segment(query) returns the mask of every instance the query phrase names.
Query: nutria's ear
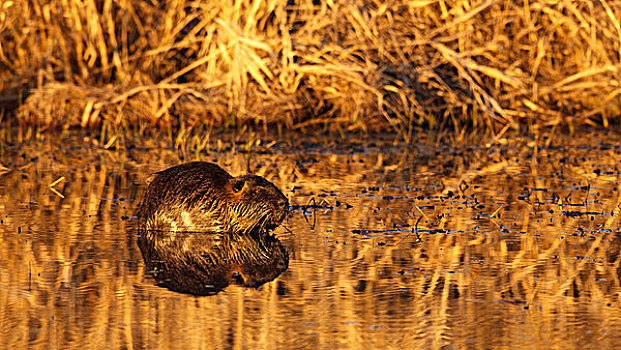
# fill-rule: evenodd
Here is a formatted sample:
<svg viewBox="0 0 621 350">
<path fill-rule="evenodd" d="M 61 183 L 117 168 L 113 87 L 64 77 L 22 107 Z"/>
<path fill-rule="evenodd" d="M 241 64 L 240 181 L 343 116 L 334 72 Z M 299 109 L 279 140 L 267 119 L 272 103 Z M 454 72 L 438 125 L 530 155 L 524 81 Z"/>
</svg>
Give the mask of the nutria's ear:
<svg viewBox="0 0 621 350">
<path fill-rule="evenodd" d="M 241 179 L 237 179 L 234 184 L 233 187 L 234 192 L 238 192 L 242 190 L 245 183 L 245 181 Z"/>
</svg>

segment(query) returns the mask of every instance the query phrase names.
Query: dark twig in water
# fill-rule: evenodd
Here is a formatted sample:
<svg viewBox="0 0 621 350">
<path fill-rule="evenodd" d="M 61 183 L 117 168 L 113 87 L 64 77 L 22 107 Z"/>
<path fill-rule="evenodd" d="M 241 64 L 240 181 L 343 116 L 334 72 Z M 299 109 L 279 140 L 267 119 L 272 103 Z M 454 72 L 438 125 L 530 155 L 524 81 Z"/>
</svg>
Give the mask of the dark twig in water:
<svg viewBox="0 0 621 350">
<path fill-rule="evenodd" d="M 304 211 L 302 212 L 306 213 L 306 212 L 311 205 L 311 201 L 313 204 L 314 205 L 316 205 L 316 202 L 314 197 L 311 197 L 304 208 Z"/>
<path fill-rule="evenodd" d="M 295 234 L 286 226 L 288 225 L 283 225 L 280 227 L 282 227 L 289 233 L 293 235 Z"/>
<path fill-rule="evenodd" d="M 588 212 L 588 198 L 590 191 L 590 183 L 587 178 L 587 182 L 586 195 L 584 201 L 585 208 L 586 208 Z"/>
<path fill-rule="evenodd" d="M 305 220 L 309 225 L 312 231 L 313 230 L 314 230 L 316 226 L 316 211 L 314 210 L 312 211 L 313 215 L 313 222 L 311 223 L 309 222 L 307 216 L 306 218 L 306 213 L 308 209 L 312 202 L 314 206 L 316 206 L 316 202 L 314 197 L 311 197 L 308 202 L 304 208 L 303 212 L 303 216 Z"/>
<path fill-rule="evenodd" d="M 417 237 L 417 242 L 423 241 L 422 240 L 418 232 L 418 225 L 420 221 L 423 217 L 422 215 L 421 215 L 416 222 L 415 225 L 413 233 L 415 233 Z"/>
<path fill-rule="evenodd" d="M 422 240 L 418 232 L 418 225 L 419 223 L 422 219 L 424 216 L 426 219 L 426 215 L 416 206 L 415 207 L 421 214 L 421 215 L 417 220 L 415 224 L 413 230 L 412 228 L 412 233 L 416 234 L 417 240 L 417 242 L 423 241 Z M 410 210 L 406 213 L 412 218 L 414 218 Z"/>
</svg>

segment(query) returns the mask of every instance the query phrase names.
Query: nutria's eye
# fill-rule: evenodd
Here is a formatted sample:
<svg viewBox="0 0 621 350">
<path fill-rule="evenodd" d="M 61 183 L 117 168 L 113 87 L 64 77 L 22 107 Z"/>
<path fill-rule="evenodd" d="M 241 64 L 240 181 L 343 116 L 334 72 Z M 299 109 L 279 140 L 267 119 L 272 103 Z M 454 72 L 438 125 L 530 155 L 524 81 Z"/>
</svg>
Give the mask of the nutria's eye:
<svg viewBox="0 0 621 350">
<path fill-rule="evenodd" d="M 233 186 L 233 188 L 234 192 L 238 192 L 242 190 L 244 185 L 244 181 L 242 180 L 237 180 Z"/>
</svg>

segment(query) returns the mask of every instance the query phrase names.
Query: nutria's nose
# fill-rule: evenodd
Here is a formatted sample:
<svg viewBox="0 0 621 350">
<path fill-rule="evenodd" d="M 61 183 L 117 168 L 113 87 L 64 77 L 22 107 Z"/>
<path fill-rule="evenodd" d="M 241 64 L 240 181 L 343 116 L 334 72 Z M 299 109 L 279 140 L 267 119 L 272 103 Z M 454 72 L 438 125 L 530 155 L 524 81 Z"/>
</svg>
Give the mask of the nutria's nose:
<svg viewBox="0 0 621 350">
<path fill-rule="evenodd" d="M 288 203 L 288 199 L 284 198 L 285 199 L 282 199 L 277 202 L 277 206 L 283 210 L 286 211 L 288 211 L 289 204 Z"/>
</svg>

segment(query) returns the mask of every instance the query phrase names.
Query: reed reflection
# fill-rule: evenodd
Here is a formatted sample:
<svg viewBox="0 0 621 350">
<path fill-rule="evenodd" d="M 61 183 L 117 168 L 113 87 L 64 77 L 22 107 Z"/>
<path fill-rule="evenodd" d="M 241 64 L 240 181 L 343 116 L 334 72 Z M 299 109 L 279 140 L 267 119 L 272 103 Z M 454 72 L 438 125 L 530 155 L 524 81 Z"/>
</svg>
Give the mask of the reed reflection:
<svg viewBox="0 0 621 350">
<path fill-rule="evenodd" d="M 271 281 L 288 268 L 288 252 L 278 239 L 271 235 L 260 237 L 223 233 L 158 231 L 139 229 L 138 244 L 148 270 L 155 279 L 157 284 L 174 291 L 199 295 L 210 295 L 218 293 L 232 283 L 248 287 L 256 288 L 267 282 Z"/>
</svg>

